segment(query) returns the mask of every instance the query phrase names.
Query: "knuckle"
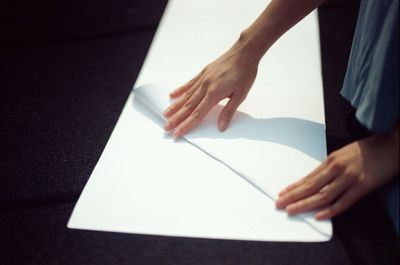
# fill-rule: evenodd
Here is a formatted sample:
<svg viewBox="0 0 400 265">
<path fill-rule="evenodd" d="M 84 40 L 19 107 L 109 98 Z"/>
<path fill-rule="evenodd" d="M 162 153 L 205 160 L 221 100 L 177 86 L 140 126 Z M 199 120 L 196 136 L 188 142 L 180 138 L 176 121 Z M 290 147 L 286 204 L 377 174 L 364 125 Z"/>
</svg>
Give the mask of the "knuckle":
<svg viewBox="0 0 400 265">
<path fill-rule="evenodd" d="M 184 104 L 183 103 L 188 101 L 190 99 L 191 95 L 192 94 L 188 91 L 189 92 L 184 93 L 182 97 L 181 98 L 180 104 Z"/>
<path fill-rule="evenodd" d="M 347 181 L 351 183 L 352 183 L 358 180 L 360 181 L 361 180 L 362 182 L 362 178 L 363 177 L 359 176 L 359 173 L 353 170 L 345 170 L 343 173 L 343 178 Z"/>
<path fill-rule="evenodd" d="M 204 103 L 206 106 L 210 106 L 211 105 L 211 101 L 212 97 L 210 94 L 211 93 L 207 93 L 204 97 L 203 99 Z"/>
<path fill-rule="evenodd" d="M 332 194 L 330 194 L 326 191 L 322 191 L 320 194 L 320 198 L 319 198 L 321 202 L 321 203 L 325 204 L 330 202 L 332 200 L 331 195 Z"/>
<path fill-rule="evenodd" d="M 191 109 L 193 105 L 191 101 L 187 101 L 184 105 L 184 108 L 187 109 Z"/>
<path fill-rule="evenodd" d="M 335 172 L 343 170 L 345 166 L 343 162 L 339 159 L 339 157 L 336 152 L 332 152 L 327 158 L 327 164 L 331 167 L 331 171 L 332 170 Z"/>
<path fill-rule="evenodd" d="M 339 172 L 344 170 L 345 166 L 343 162 L 339 160 L 336 159 L 336 160 L 331 163 L 331 169 L 335 172 Z"/>
<path fill-rule="evenodd" d="M 210 98 L 214 98 L 216 95 L 217 94 L 216 89 L 212 88 L 210 88 L 206 91 L 205 96 L 208 97 L 210 100 Z"/>
<path fill-rule="evenodd" d="M 373 181 L 369 180 L 371 179 L 366 178 L 365 174 L 361 174 L 360 176 L 356 175 L 355 174 L 354 179 L 356 179 L 358 187 L 365 190 L 373 189 L 374 185 L 373 186 Z"/>
<path fill-rule="evenodd" d="M 209 86 L 212 82 L 211 78 L 207 77 L 205 77 L 202 83 L 202 87 L 206 87 L 205 88 Z"/>
<path fill-rule="evenodd" d="M 193 111 L 190 116 L 192 117 L 190 118 L 197 121 L 198 120 L 200 120 L 200 112 L 198 111 Z"/>
<path fill-rule="evenodd" d="M 192 99 L 199 99 L 203 98 L 205 93 L 204 94 L 204 89 L 202 88 L 197 88 L 194 92 L 192 97 L 194 98 Z"/>
<path fill-rule="evenodd" d="M 309 193 L 313 192 L 315 188 L 313 183 L 308 182 L 304 184 L 303 188 L 304 192 Z"/>
<path fill-rule="evenodd" d="M 334 152 L 330 154 L 329 154 L 327 158 L 327 163 L 330 165 L 336 161 L 337 157 L 336 153 Z"/>
</svg>

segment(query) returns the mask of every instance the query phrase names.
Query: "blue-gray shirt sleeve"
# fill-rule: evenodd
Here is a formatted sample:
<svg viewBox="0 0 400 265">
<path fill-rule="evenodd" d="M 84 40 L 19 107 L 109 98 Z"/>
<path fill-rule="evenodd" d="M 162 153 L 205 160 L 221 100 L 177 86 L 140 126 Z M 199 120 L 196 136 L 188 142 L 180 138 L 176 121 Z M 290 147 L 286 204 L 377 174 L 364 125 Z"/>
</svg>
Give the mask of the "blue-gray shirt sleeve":
<svg viewBox="0 0 400 265">
<path fill-rule="evenodd" d="M 341 93 L 356 109 L 356 116 L 359 121 L 371 131 L 380 132 L 384 132 L 388 131 L 394 127 L 399 118 L 399 82 L 398 77 L 399 71 L 398 34 L 399 36 L 398 19 L 399 0 L 362 0 L 361 5 L 348 66 Z"/>
</svg>

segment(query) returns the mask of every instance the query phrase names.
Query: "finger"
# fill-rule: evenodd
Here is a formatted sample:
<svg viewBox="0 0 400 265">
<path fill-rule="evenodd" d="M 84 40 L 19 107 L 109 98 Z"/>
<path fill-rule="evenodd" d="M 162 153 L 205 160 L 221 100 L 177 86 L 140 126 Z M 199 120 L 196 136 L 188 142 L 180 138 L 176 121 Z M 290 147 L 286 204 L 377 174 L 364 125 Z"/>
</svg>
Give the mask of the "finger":
<svg viewBox="0 0 400 265">
<path fill-rule="evenodd" d="M 203 89 L 197 89 L 193 94 L 183 105 L 175 114 L 168 119 L 164 127 L 167 130 L 171 130 L 180 125 L 193 111 L 199 104 L 202 100 L 204 96 L 205 93 Z"/>
<path fill-rule="evenodd" d="M 324 170 L 326 169 L 326 164 L 327 163 L 323 162 L 309 174 L 298 181 L 290 185 L 280 192 L 278 200 L 276 202 L 276 207 L 279 208 L 284 208 L 288 205 L 285 202 L 287 194 L 292 191 L 308 182 L 312 182 L 314 178 Z"/>
<path fill-rule="evenodd" d="M 176 98 L 180 96 L 191 88 L 200 78 L 203 72 L 204 71 L 202 71 L 191 80 L 184 85 L 176 89 L 169 94 L 171 98 Z"/>
<path fill-rule="evenodd" d="M 281 196 L 293 189 L 298 187 L 311 178 L 318 174 L 324 169 L 326 168 L 326 164 L 325 161 L 323 162 L 309 174 L 298 181 L 288 186 L 282 190 L 279 194 L 279 196 Z"/>
<path fill-rule="evenodd" d="M 277 208 L 284 208 L 289 205 L 302 199 L 311 196 L 317 192 L 334 178 L 336 177 L 336 172 L 334 172 L 328 168 L 325 169 L 315 175 L 311 178 L 309 178 L 297 187 L 289 191 L 280 197 L 276 202 Z"/>
<path fill-rule="evenodd" d="M 241 103 L 243 101 L 241 97 L 237 94 L 233 94 L 232 96 L 226 105 L 221 112 L 219 116 L 218 127 L 221 132 L 225 131 L 229 125 L 234 114 L 238 107 Z"/>
<path fill-rule="evenodd" d="M 351 206 L 363 196 L 363 190 L 360 188 L 355 186 L 352 188 L 350 187 L 335 203 L 330 206 L 327 207 L 323 210 L 315 214 L 315 218 L 318 220 L 322 220 L 329 219 L 341 213 L 346 210 Z"/>
<path fill-rule="evenodd" d="M 192 113 L 175 129 L 174 134 L 175 137 L 180 137 L 187 133 L 201 122 L 208 112 L 215 104 L 215 102 L 210 99 L 209 95 L 206 94 L 200 103 Z"/>
<path fill-rule="evenodd" d="M 178 110 L 179 111 L 190 98 L 196 90 L 198 88 L 198 84 L 195 84 L 187 91 L 180 96 L 177 100 L 164 110 L 163 115 L 168 118 L 175 114 Z"/>
<path fill-rule="evenodd" d="M 351 186 L 353 182 L 351 178 L 350 178 L 343 175 L 337 178 L 329 184 L 321 189 L 319 192 L 309 197 L 292 204 L 289 204 L 286 208 L 287 212 L 291 215 L 297 214 L 319 208 L 329 204 L 335 200 L 346 190 Z"/>
</svg>

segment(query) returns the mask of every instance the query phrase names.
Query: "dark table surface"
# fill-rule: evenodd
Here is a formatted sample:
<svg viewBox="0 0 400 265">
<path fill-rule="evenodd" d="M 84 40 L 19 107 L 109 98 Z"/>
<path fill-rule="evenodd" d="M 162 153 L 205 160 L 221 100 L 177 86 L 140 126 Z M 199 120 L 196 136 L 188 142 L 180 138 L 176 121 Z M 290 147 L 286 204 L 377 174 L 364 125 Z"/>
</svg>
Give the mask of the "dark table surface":
<svg viewBox="0 0 400 265">
<path fill-rule="evenodd" d="M 0 264 L 236 264 L 363 264 L 399 264 L 399 243 L 384 209 L 373 193 L 350 210 L 333 220 L 334 236 L 329 243 L 300 243 L 256 242 L 198 239 L 125 234 L 66 229 L 66 224 L 76 201 L 91 173 L 110 135 L 138 74 L 166 3 L 160 0 L 120 1 L 93 0 L 53 1 L 7 1 L 0 9 L 0 194 Z M 354 111 L 338 93 L 344 76 L 358 9 L 358 1 L 328 1 L 319 9 L 328 151 L 332 151 L 354 140 L 369 134 L 354 120 Z"/>
</svg>

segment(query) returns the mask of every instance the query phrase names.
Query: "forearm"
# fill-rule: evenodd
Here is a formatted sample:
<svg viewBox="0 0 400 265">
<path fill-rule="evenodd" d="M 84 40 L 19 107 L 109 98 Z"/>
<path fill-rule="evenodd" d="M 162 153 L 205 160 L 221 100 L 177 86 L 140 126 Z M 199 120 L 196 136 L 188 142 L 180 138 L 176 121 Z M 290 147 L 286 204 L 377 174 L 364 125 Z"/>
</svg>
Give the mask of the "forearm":
<svg viewBox="0 0 400 265">
<path fill-rule="evenodd" d="M 387 175 L 393 176 L 393 177 L 399 173 L 399 148 L 400 144 L 399 139 L 399 133 L 400 123 L 398 122 L 394 128 L 390 131 L 386 133 L 382 133 L 376 134 L 366 139 L 369 144 L 377 147 L 375 152 L 381 154 L 381 156 L 385 156 L 387 164 L 379 170 L 386 172 Z"/>
<path fill-rule="evenodd" d="M 254 22 L 246 29 L 242 33 L 239 39 L 235 45 L 250 58 L 257 60 L 260 60 L 265 53 L 273 44 L 277 39 L 298 22 L 321 4 L 325 0 L 272 0 L 266 8 Z"/>
</svg>

